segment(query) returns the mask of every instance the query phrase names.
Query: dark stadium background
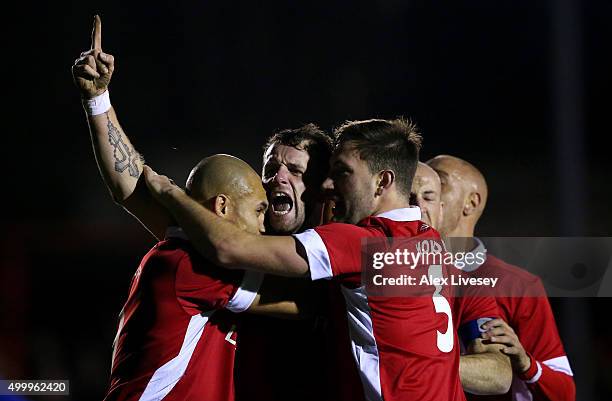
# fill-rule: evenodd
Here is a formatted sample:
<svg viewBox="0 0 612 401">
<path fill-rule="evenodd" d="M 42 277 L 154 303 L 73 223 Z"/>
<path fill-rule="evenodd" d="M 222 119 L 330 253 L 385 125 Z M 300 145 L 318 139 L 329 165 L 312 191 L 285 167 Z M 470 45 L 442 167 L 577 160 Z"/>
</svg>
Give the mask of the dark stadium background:
<svg viewBox="0 0 612 401">
<path fill-rule="evenodd" d="M 346 119 L 409 116 L 419 124 L 425 137 L 424 160 L 441 152 L 461 156 L 482 169 L 490 184 L 490 201 L 477 233 L 481 235 L 516 236 L 610 236 L 612 232 L 610 149 L 612 3 L 605 1 L 556 0 L 540 1 L 386 1 L 335 2 L 180 2 L 156 3 L 66 2 L 40 3 L 24 1 L 3 5 L 3 121 L 2 194 L 4 209 L 0 266 L 0 376 L 6 378 L 68 378 L 73 395 L 56 399 L 101 400 L 106 387 L 117 314 L 125 299 L 132 274 L 153 240 L 131 217 L 114 205 L 97 172 L 79 97 L 71 81 L 70 66 L 81 51 L 88 49 L 93 13 L 100 12 L 103 23 L 103 49 L 115 55 L 116 67 L 110 97 L 128 134 L 152 166 L 182 182 L 193 165 L 204 156 L 222 151 L 242 157 L 259 170 L 261 144 L 275 130 L 314 121 L 327 130 Z M 605 400 L 612 394 L 610 299 L 551 299 L 576 379 L 579 400 Z"/>
</svg>

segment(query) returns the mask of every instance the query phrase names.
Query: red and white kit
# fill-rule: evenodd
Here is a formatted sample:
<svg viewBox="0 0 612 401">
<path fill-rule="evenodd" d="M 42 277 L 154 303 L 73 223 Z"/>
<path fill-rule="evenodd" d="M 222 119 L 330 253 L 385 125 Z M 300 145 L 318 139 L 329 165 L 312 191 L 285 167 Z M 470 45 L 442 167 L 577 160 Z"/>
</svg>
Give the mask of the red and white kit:
<svg viewBox="0 0 612 401">
<path fill-rule="evenodd" d="M 121 312 L 117 336 L 115 340 L 111 372 L 110 387 L 105 400 L 188 400 L 229 401 L 234 400 L 234 362 L 237 340 L 237 328 L 236 313 L 247 310 L 255 298 L 263 277 L 261 274 L 219 268 L 206 261 L 192 248 L 180 229 L 170 228 L 165 240 L 154 246 L 143 259 L 132 281 L 128 299 Z"/>
<path fill-rule="evenodd" d="M 487 253 L 483 243 L 477 239 L 479 244 L 473 252 L 482 252 L 487 255 L 484 264 L 473 263 L 463 268 L 466 272 L 485 277 L 499 277 L 499 286 L 506 296 L 496 298 L 501 316 L 514 330 L 531 359 L 531 368 L 523 375 L 513 377 L 511 390 L 508 394 L 499 396 L 478 396 L 468 395 L 468 399 L 528 401 L 532 400 L 565 401 L 575 401 L 575 385 L 571 367 L 558 332 L 554 316 L 544 288 L 540 278 L 518 267 L 507 263 Z"/>
<path fill-rule="evenodd" d="M 386 237 L 440 238 L 438 233 L 420 221 L 421 213 L 418 207 L 393 210 L 361 221 L 358 225 L 334 223 L 318 227 L 295 235 L 306 251 L 312 280 L 334 278 L 339 283 L 345 303 L 353 358 L 358 368 L 366 400 L 392 401 L 405 400 L 438 400 L 453 401 L 465 399 L 459 377 L 459 347 L 452 320 L 452 298 L 434 295 L 435 290 L 432 285 L 432 297 L 374 297 L 367 294 L 361 282 L 361 246 L 363 238 Z"/>
</svg>

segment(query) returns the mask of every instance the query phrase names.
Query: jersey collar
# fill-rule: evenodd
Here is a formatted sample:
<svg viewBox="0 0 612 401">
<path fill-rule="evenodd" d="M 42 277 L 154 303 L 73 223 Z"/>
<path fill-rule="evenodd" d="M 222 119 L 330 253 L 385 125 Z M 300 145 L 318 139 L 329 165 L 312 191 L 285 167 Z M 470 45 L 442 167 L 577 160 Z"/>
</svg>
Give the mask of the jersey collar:
<svg viewBox="0 0 612 401">
<path fill-rule="evenodd" d="M 467 272 L 472 272 L 479 268 L 482 264 L 476 261 L 477 258 L 473 258 L 471 263 L 466 262 L 464 257 L 463 265 L 464 264 L 461 268 L 455 265 L 457 269 Z M 473 237 L 477 244 L 475 248 L 469 253 L 477 254 L 478 253 L 484 253 L 486 261 L 486 256 L 487 250 L 483 242 L 477 237 Z"/>
<path fill-rule="evenodd" d="M 421 220 L 421 212 L 419 207 L 415 206 L 410 206 L 412 207 L 395 209 L 376 215 L 375 217 L 381 217 L 389 219 L 395 221 L 416 221 Z"/>
</svg>

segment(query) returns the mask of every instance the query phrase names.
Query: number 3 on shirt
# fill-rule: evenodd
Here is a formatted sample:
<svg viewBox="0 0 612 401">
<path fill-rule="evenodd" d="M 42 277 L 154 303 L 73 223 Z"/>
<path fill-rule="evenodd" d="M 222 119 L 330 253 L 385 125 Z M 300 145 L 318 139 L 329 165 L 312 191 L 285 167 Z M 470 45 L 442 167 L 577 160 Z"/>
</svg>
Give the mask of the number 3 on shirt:
<svg viewBox="0 0 612 401">
<path fill-rule="evenodd" d="M 447 328 L 445 333 L 437 332 L 437 346 L 440 351 L 446 353 L 452 351 L 453 347 L 454 338 L 452 317 L 450 304 L 446 298 L 442 295 L 440 293 L 442 289 L 442 285 L 435 285 L 436 289 L 432 297 L 436 313 L 444 313 L 447 317 Z M 430 279 L 442 279 L 442 265 L 431 265 L 428 270 L 428 274 Z"/>
</svg>

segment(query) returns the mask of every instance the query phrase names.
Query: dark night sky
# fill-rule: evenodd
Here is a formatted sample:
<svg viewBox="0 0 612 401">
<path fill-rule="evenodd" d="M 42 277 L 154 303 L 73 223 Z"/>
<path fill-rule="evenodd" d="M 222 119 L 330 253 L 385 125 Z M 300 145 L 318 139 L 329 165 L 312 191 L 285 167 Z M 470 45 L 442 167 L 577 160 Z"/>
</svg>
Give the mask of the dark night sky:
<svg viewBox="0 0 612 401">
<path fill-rule="evenodd" d="M 209 2 L 194 6 L 186 4 L 142 7 L 135 4 L 95 8 L 79 4 L 33 8 L 8 20 L 12 33 L 8 39 L 12 55 L 7 83 L 16 93 L 8 114 L 10 130 L 7 169 L 18 173 L 9 177 L 10 186 L 21 194 L 8 220 L 14 221 L 65 218 L 118 218 L 109 202 L 92 209 L 105 198 L 105 190 L 98 180 L 77 95 L 70 81 L 69 65 L 88 46 L 92 13 L 100 12 L 103 19 L 103 48 L 116 56 L 117 67 L 111 88 L 112 100 L 129 135 L 152 166 L 181 180 L 200 158 L 214 152 L 234 153 L 259 168 L 261 142 L 275 130 L 313 121 L 328 130 L 346 119 L 407 116 L 417 121 L 425 136 L 424 159 L 443 152 L 462 156 L 481 168 L 490 182 L 492 197 L 480 230 L 488 234 L 555 235 L 560 214 L 555 205 L 558 196 L 554 123 L 554 54 L 556 50 L 552 26 L 551 3 L 522 1 L 492 2 L 383 1 L 379 2 L 314 3 L 270 2 L 263 3 Z M 590 2 L 577 7 L 582 19 L 580 30 L 582 97 L 575 100 L 582 108 L 589 199 L 595 207 L 587 208 L 588 225 L 582 234 L 605 234 L 612 216 L 604 204 L 610 189 L 598 186 L 608 172 L 606 140 L 610 61 L 608 48 L 610 3 Z M 527 214 L 520 204 L 530 205 Z"/>
<path fill-rule="evenodd" d="M 23 273 L 9 273 L 10 263 L 4 263 L 4 279 L 20 283 L 12 296 L 4 297 L 4 313 L 18 302 L 25 318 L 10 329 L 26 338 L 20 373 L 31 375 L 53 372 L 105 375 L 114 328 L 114 317 L 123 302 L 131 274 L 151 241 L 131 218 L 113 204 L 97 172 L 78 93 L 71 81 L 70 66 L 81 51 L 88 50 L 93 13 L 102 15 L 104 51 L 115 55 L 116 68 L 111 87 L 111 100 L 129 137 L 153 167 L 183 182 L 194 163 L 213 152 L 233 153 L 260 169 L 261 145 L 274 130 L 314 121 L 327 131 L 347 119 L 406 116 L 417 122 L 425 136 L 423 160 L 444 152 L 463 157 L 482 169 L 490 185 L 490 201 L 479 230 L 481 234 L 519 236 L 610 235 L 612 219 L 609 153 L 608 147 L 612 59 L 610 52 L 612 3 L 604 1 L 404 1 L 394 0 L 369 2 L 197 2 L 140 3 L 82 2 L 42 4 L 21 1 L 3 15 L 5 33 L 3 50 L 5 107 L 4 120 L 8 122 L 3 160 L 6 249 L 25 266 Z M 578 178 L 581 204 L 572 205 L 583 219 L 580 230 L 564 232 L 564 209 L 559 206 L 568 194 L 563 164 L 575 159 L 557 150 L 559 84 L 562 80 L 573 80 L 577 88 L 568 103 L 577 110 L 579 124 L 574 140 L 583 146 L 584 173 Z M 577 33 L 565 41 L 555 39 L 554 6 L 575 2 L 572 14 L 578 25 L 560 28 Z M 50 318 L 57 310 L 71 314 L 86 313 L 91 322 L 78 335 L 68 317 Z M 578 69 L 574 77 L 556 75 L 559 51 Z M 60 367 L 42 364 L 32 349 L 53 348 Z M 95 282 L 95 302 L 74 306 Z M 88 379 L 98 400 L 106 380 Z M 590 330 L 610 333 L 593 322 Z M 66 312 L 66 302 L 75 309 Z"/>
</svg>

